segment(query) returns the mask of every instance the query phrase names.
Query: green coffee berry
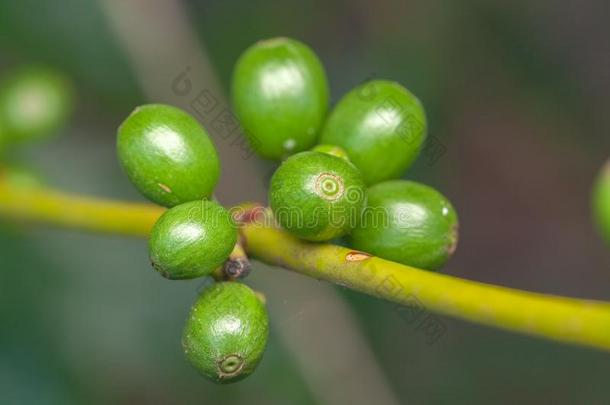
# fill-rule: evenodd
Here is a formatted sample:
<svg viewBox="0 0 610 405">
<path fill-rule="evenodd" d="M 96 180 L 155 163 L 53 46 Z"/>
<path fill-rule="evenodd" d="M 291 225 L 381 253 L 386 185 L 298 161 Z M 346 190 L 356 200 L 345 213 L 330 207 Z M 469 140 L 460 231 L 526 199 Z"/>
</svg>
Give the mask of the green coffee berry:
<svg viewBox="0 0 610 405">
<path fill-rule="evenodd" d="M 610 244 L 610 161 L 605 163 L 605 164 L 600 171 L 594 185 L 593 190 L 592 202 L 593 218 L 599 232 L 606 242 Z"/>
<path fill-rule="evenodd" d="M 389 179 L 400 178 L 416 159 L 425 140 L 427 127 L 424 109 L 418 99 L 406 89 L 397 83 L 383 80 L 373 80 L 356 87 L 342 98 L 331 113 L 322 131 L 320 142 L 340 146 L 346 151 L 351 161 L 362 173 L 366 183 L 370 185 Z"/>
<path fill-rule="evenodd" d="M 349 160 L 348 156 L 344 149 L 340 147 L 333 145 L 323 144 L 321 144 L 316 146 L 311 150 L 313 151 L 325 153 L 338 157 L 348 160 Z"/>
<path fill-rule="evenodd" d="M 194 118 L 182 110 L 168 105 L 153 104 L 139 107 L 119 126 L 117 146 L 119 159 L 130 180 L 144 196 L 161 205 L 170 207 L 183 203 L 209 197 L 213 192 L 220 174 L 220 164 L 215 147 L 204 129 Z"/>
<path fill-rule="evenodd" d="M 0 177 L 3 183 L 8 184 L 12 187 L 22 189 L 34 188 L 42 186 L 44 182 L 41 175 L 27 167 L 11 165 L 12 166 L 6 166 L 0 167 Z"/>
<path fill-rule="evenodd" d="M 258 42 L 246 50 L 239 59 L 234 70 L 232 82 L 232 94 L 235 111 L 254 150 L 261 156 L 271 159 L 281 159 L 291 154 L 308 149 L 314 144 L 327 112 L 329 92 L 326 76 L 322 65 L 311 49 L 301 42 L 287 38 L 275 38 Z"/>
<path fill-rule="evenodd" d="M 300 238 L 312 241 L 323 241 L 342 236 L 353 228 L 365 202 L 365 187 L 360 173 L 353 165 L 344 159 L 326 153 L 307 151 L 292 156 L 283 162 L 272 176 L 269 193 L 269 200 L 276 219 L 282 227 Z"/>
<path fill-rule="evenodd" d="M 28 67 L 17 71 L 4 78 L 0 84 L 0 118 L 3 133 L 0 137 L 8 138 L 12 142 L 19 142 L 39 139 L 51 135 L 66 124 L 73 107 L 73 90 L 69 81 L 62 74 L 51 69 L 40 67 Z"/>
<path fill-rule="evenodd" d="M 212 201 L 201 200 L 185 203 L 171 208 L 162 215 L 153 227 L 149 242 L 150 257 L 152 265 L 160 274 L 169 279 L 187 279 L 209 275 L 227 260 L 237 240 L 237 229 L 230 215 L 223 207 Z"/>
<path fill-rule="evenodd" d="M 4 127 L 3 121 L 1 117 L 0 118 L 0 159 L 4 159 L 5 149 L 8 143 L 8 135 Z"/>
<path fill-rule="evenodd" d="M 238 381 L 250 375 L 260 362 L 266 346 L 268 335 L 268 316 L 265 306 L 253 291 L 245 285 L 237 282 L 220 282 L 205 289 L 192 308 L 183 333 L 182 342 L 186 357 L 202 374 L 217 383 L 230 383 Z"/>
<path fill-rule="evenodd" d="M 458 222 L 456 213 L 452 205 L 442 194 L 430 187 L 410 181 L 394 180 L 378 184 L 368 189 L 367 194 L 368 202 L 357 226 L 350 235 L 349 242 L 352 247 L 389 260 L 429 270 L 435 270 L 443 266 L 456 249 L 458 238 Z"/>
</svg>

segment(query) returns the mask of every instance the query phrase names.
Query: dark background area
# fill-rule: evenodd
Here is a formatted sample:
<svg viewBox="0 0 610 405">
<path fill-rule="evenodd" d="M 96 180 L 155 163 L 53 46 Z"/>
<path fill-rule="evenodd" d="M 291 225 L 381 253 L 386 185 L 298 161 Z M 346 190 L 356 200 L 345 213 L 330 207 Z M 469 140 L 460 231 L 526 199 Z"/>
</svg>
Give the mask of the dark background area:
<svg viewBox="0 0 610 405">
<path fill-rule="evenodd" d="M 580 297 L 610 300 L 610 250 L 601 242 L 590 220 L 590 188 L 610 148 L 610 16 L 607 1 L 398 1 L 183 1 L 60 1 L 10 0 L 0 2 L 0 73 L 29 63 L 44 63 L 62 70 L 77 84 L 78 104 L 71 126 L 50 143 L 20 151 L 19 158 L 41 174 L 48 183 L 69 191 L 141 201 L 119 168 L 114 152 L 115 129 L 136 105 L 151 101 L 184 104 L 170 91 L 173 78 L 187 67 L 192 67 L 198 88 L 211 88 L 219 100 L 226 100 L 233 64 L 241 52 L 256 40 L 281 35 L 301 39 L 316 51 L 326 67 L 334 100 L 371 76 L 396 80 L 414 92 L 426 107 L 431 133 L 447 150 L 435 163 L 422 158 L 405 176 L 435 186 L 452 200 L 460 216 L 461 238 L 457 254 L 445 270 L 448 274 L 522 289 Z M 47 229 L 0 226 L 0 403 L 251 404 L 368 403 L 478 404 L 497 403 L 606 404 L 610 399 L 610 357 L 605 353 L 547 342 L 440 317 L 447 332 L 433 345 L 390 304 L 257 263 L 251 284 L 267 294 L 272 325 L 269 347 L 259 370 L 243 383 L 218 387 L 198 376 L 181 355 L 180 336 L 184 320 L 202 282 L 168 282 L 149 269 L 145 241 Z M 225 204 L 264 199 L 271 163 L 242 158 L 240 147 L 216 136 L 223 161 L 223 173 L 218 195 Z"/>
</svg>

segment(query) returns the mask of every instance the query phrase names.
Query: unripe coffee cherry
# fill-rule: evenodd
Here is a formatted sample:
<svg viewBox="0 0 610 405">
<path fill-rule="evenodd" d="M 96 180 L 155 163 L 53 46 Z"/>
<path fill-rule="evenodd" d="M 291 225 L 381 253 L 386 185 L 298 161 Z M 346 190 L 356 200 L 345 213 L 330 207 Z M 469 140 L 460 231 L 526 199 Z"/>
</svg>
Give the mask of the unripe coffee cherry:
<svg viewBox="0 0 610 405">
<path fill-rule="evenodd" d="M 139 107 L 123 122 L 118 131 L 117 147 L 119 159 L 130 180 L 144 196 L 161 205 L 170 207 L 183 203 L 202 199 L 211 196 L 219 178 L 220 166 L 216 150 L 206 132 L 196 120 L 184 111 L 168 105 L 153 104 Z"/>
<path fill-rule="evenodd" d="M 349 242 L 352 247 L 389 260 L 429 270 L 435 270 L 443 266 L 456 249 L 458 238 L 458 222 L 456 213 L 450 202 L 441 194 L 432 188 L 425 185 L 409 181 L 395 180 L 381 183 L 369 188 L 367 192 L 367 205 L 357 227 L 351 233 Z"/>
<path fill-rule="evenodd" d="M 347 160 L 325 153 L 308 151 L 296 154 L 283 162 L 272 176 L 269 193 L 269 200 L 276 219 L 282 227 L 300 238 L 312 241 L 324 241 L 339 237 L 350 231 L 361 212 L 365 201 L 365 187 L 360 172 Z"/>
<path fill-rule="evenodd" d="M 5 151 L 6 146 L 8 142 L 8 134 L 4 128 L 4 126 L 1 116 L 0 118 L 0 159 L 3 159 Z"/>
<path fill-rule="evenodd" d="M 229 213 L 220 205 L 211 201 L 201 200 L 185 203 L 171 208 L 162 215 L 153 227 L 149 242 L 150 257 L 153 267 L 163 276 L 170 279 L 187 279 L 209 275 L 227 260 L 237 240 L 237 229 Z"/>
<path fill-rule="evenodd" d="M 315 143 L 327 112 L 329 92 L 326 76 L 322 65 L 311 49 L 301 42 L 287 38 L 275 38 L 258 42 L 246 50 L 239 59 L 234 70 L 232 82 L 232 94 L 235 111 L 254 150 L 261 156 L 271 159 L 281 159 L 291 154 L 308 149 Z"/>
<path fill-rule="evenodd" d="M 11 165 L 12 166 L 4 166 L 0 167 L 0 179 L 3 183 L 7 184 L 16 189 L 29 189 L 43 186 L 44 184 L 43 177 L 38 173 L 28 167 Z"/>
<path fill-rule="evenodd" d="M 339 102 L 331 113 L 322 131 L 320 143 L 339 145 L 347 152 L 350 160 L 362 173 L 366 183 L 370 185 L 386 180 L 400 178 L 416 159 L 425 140 L 427 127 L 424 109 L 417 98 L 398 83 L 382 80 L 372 80 L 357 87 L 345 95 Z"/>
<path fill-rule="evenodd" d="M 0 84 L 0 119 L 3 133 L 0 137 L 7 138 L 11 141 L 18 142 L 39 139 L 51 135 L 64 125 L 69 117 L 73 107 L 73 90 L 69 81 L 62 74 L 51 69 L 40 67 L 28 67 L 17 71 L 4 78 Z"/>
<path fill-rule="evenodd" d="M 592 205 L 593 213 L 593 218 L 599 232 L 606 242 L 610 245 L 610 162 L 606 162 L 600 171 L 593 187 Z"/>
<path fill-rule="evenodd" d="M 211 380 L 218 383 L 232 383 L 245 378 L 253 372 L 262 358 L 268 338 L 268 316 L 265 306 L 253 291 L 245 285 L 237 282 L 216 283 L 204 290 L 192 308 L 183 333 L 182 343 L 186 356 L 194 367 Z"/>
</svg>

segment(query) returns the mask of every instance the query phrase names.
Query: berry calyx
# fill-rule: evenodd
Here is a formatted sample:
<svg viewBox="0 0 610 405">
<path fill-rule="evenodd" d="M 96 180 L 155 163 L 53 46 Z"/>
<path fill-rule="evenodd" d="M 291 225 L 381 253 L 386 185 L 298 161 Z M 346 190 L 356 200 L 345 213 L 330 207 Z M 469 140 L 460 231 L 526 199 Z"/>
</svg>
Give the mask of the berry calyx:
<svg viewBox="0 0 610 405">
<path fill-rule="evenodd" d="M 202 374 L 217 383 L 230 383 L 238 381 L 250 375 L 259 364 L 266 346 L 268 335 L 268 317 L 266 308 L 255 292 L 245 285 L 237 282 L 216 283 L 204 290 L 192 308 L 183 333 L 182 343 L 186 357 Z"/>
<path fill-rule="evenodd" d="M 458 238 L 458 221 L 456 213 L 452 205 L 442 194 L 430 187 L 412 181 L 394 180 L 377 184 L 367 190 L 367 205 L 360 218 L 358 226 L 354 229 L 349 237 L 350 247 L 396 262 L 429 270 L 437 270 L 446 263 L 456 249 Z"/>
<path fill-rule="evenodd" d="M 209 275 L 227 260 L 237 240 L 237 230 L 229 213 L 220 205 L 212 201 L 202 200 L 182 204 L 171 208 L 162 215 L 153 227 L 149 242 L 150 257 L 152 265 L 160 274 L 169 279 L 187 279 Z"/>
<path fill-rule="evenodd" d="M 152 201 L 164 206 L 170 207 L 183 203 L 209 197 L 213 192 L 220 174 L 220 164 L 216 150 L 207 133 L 193 117 L 179 109 L 168 105 L 152 104 L 139 107 L 119 126 L 117 145 L 119 159 L 130 180 L 142 194 Z"/>
<path fill-rule="evenodd" d="M 385 180 L 400 178 L 416 159 L 426 138 L 427 127 L 424 109 L 417 98 L 398 83 L 382 80 L 372 80 L 357 87 L 343 97 L 330 114 L 321 134 L 320 143 L 336 145 L 344 149 L 352 162 L 362 173 L 365 181 L 369 186 Z"/>
<path fill-rule="evenodd" d="M 365 199 L 365 187 L 360 173 L 353 165 L 344 159 L 330 154 L 312 151 L 307 151 L 295 155 L 284 161 L 274 174 L 271 180 L 269 195 L 269 201 L 275 217 L 282 227 L 300 238 L 312 241 L 322 241 L 340 237 L 351 230 L 364 205 Z"/>
<path fill-rule="evenodd" d="M 235 66 L 232 82 L 232 97 L 236 113 L 253 149 L 262 157 L 279 160 L 287 156 L 310 148 L 315 143 L 328 109 L 329 91 L 325 72 L 321 63 L 313 51 L 306 45 L 294 39 L 280 37 L 257 42 L 245 51 L 240 57 Z"/>
</svg>

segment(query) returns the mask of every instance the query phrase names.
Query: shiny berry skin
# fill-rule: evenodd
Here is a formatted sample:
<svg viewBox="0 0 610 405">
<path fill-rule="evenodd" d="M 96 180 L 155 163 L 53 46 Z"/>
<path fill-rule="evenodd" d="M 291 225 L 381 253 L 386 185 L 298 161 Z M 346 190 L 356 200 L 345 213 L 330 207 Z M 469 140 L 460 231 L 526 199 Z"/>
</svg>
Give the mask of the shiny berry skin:
<svg viewBox="0 0 610 405">
<path fill-rule="evenodd" d="M 328 109 L 329 91 L 325 71 L 318 58 L 308 46 L 296 40 L 281 37 L 257 42 L 245 51 L 238 60 L 234 70 L 232 82 L 232 95 L 235 112 L 254 150 L 262 157 L 279 160 L 291 154 L 311 148 L 315 143 Z"/>
<path fill-rule="evenodd" d="M 367 184 L 371 185 L 385 180 L 401 178 L 416 159 L 426 138 L 427 127 L 424 109 L 417 98 L 398 83 L 382 80 L 372 80 L 357 87 L 345 95 L 338 103 L 330 114 L 320 137 L 320 143 L 340 146 L 346 151 L 351 161 L 362 173 Z"/>
<path fill-rule="evenodd" d="M 209 197 L 213 192 L 220 175 L 220 164 L 216 150 L 207 133 L 193 117 L 179 109 L 168 105 L 152 104 L 139 107 L 119 126 L 117 144 L 118 157 L 129 178 L 142 194 L 152 201 L 161 205 L 170 207 L 183 203 Z"/>
<path fill-rule="evenodd" d="M 160 217 L 152 229 L 149 242 L 150 259 L 153 266 L 160 274 L 169 279 L 189 279 L 209 275 L 227 260 L 237 240 L 237 229 L 229 213 L 220 205 L 211 201 L 201 200 L 185 203 L 171 208 Z"/>
<path fill-rule="evenodd" d="M 443 266 L 456 249 L 458 238 L 458 221 L 456 213 L 452 205 L 442 194 L 430 187 L 412 181 L 394 180 L 377 184 L 367 190 L 367 205 L 357 227 L 350 233 L 349 242 L 351 247 L 380 257 L 385 259 L 428 270 L 436 270 Z"/>
<path fill-rule="evenodd" d="M 600 171 L 595 182 L 593 189 L 592 203 L 593 219 L 600 234 L 609 245 L 610 243 L 610 162 L 606 162 Z"/>
<path fill-rule="evenodd" d="M 324 241 L 339 237 L 350 231 L 355 224 L 365 203 L 365 186 L 360 173 L 352 164 L 342 158 L 325 153 L 310 151 L 305 151 L 292 156 L 283 162 L 272 176 L 269 193 L 269 200 L 276 219 L 283 228 L 300 238 L 312 241 Z"/>
<path fill-rule="evenodd" d="M 230 383 L 238 381 L 250 375 L 261 361 L 266 345 L 269 331 L 267 310 L 254 291 L 245 285 L 237 282 L 221 282 L 212 285 L 204 290 L 192 308 L 183 333 L 182 343 L 186 357 L 200 373 L 217 383 Z"/>
<path fill-rule="evenodd" d="M 43 67 L 27 67 L 16 71 L 5 77 L 0 84 L 0 119 L 3 132 L 0 136 L 12 142 L 20 142 L 40 139 L 52 135 L 66 124 L 73 108 L 73 88 L 68 79 L 55 70 Z"/>
</svg>

